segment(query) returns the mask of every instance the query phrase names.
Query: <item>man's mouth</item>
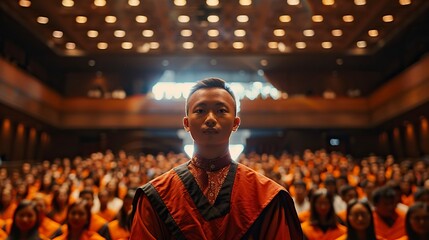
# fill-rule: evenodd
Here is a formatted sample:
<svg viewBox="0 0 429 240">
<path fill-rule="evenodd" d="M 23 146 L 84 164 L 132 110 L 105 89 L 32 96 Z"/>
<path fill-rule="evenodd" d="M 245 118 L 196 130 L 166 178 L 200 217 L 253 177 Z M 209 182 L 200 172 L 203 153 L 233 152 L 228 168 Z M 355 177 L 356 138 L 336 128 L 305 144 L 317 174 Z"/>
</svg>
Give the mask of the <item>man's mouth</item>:
<svg viewBox="0 0 429 240">
<path fill-rule="evenodd" d="M 213 128 L 208 128 L 210 129 L 205 129 L 204 128 L 203 133 L 208 134 L 216 134 L 219 132 L 217 130 Z"/>
</svg>

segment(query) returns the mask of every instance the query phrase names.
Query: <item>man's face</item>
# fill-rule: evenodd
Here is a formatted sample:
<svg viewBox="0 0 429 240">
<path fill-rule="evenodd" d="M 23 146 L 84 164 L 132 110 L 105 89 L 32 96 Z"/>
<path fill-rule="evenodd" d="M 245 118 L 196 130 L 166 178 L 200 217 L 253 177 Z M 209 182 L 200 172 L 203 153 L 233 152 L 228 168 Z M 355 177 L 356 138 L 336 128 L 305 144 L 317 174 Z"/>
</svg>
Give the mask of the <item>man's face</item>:
<svg viewBox="0 0 429 240">
<path fill-rule="evenodd" d="M 192 94 L 188 100 L 188 116 L 184 118 L 183 122 L 185 130 L 190 132 L 191 135 L 196 144 L 202 146 L 206 146 L 224 144 L 228 143 L 231 132 L 236 130 L 239 127 L 240 119 L 235 116 L 235 103 L 233 98 L 226 90 L 219 88 L 209 88 L 207 89 L 201 89 Z"/>
<path fill-rule="evenodd" d="M 397 203 L 397 202 L 395 199 L 391 198 L 381 198 L 377 204 L 375 204 L 375 211 L 382 217 L 391 217 L 395 214 L 395 210 Z"/>
</svg>

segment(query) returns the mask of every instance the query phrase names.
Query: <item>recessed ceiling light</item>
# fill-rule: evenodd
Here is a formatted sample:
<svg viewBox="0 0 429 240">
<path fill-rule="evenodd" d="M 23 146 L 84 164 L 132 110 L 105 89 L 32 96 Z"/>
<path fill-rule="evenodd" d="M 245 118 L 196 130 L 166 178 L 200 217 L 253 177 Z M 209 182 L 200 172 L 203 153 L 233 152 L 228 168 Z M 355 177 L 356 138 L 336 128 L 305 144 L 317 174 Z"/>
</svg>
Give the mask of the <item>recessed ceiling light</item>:
<svg viewBox="0 0 429 240">
<path fill-rule="evenodd" d="M 326 41 L 327 42 L 322 42 L 321 44 L 322 48 L 327 49 L 333 48 L 332 47 L 332 42 Z"/>
<path fill-rule="evenodd" d="M 219 31 L 216 29 L 211 29 L 209 30 L 208 30 L 207 34 L 209 35 L 207 36 L 213 37 L 217 37 L 219 35 Z"/>
<path fill-rule="evenodd" d="M 335 1 L 333 0 L 322 0 L 322 4 L 327 6 L 334 5 Z"/>
<path fill-rule="evenodd" d="M 296 42 L 295 46 L 299 49 L 302 49 L 306 48 L 306 43 L 304 42 Z"/>
<path fill-rule="evenodd" d="M 145 37 L 152 37 L 154 35 L 154 31 L 153 30 L 149 30 L 147 29 L 142 31 L 142 35 Z"/>
<path fill-rule="evenodd" d="M 335 29 L 331 31 L 332 35 L 336 37 L 342 36 L 343 34 L 342 30 L 338 29 Z"/>
<path fill-rule="evenodd" d="M 278 42 L 276 42 L 270 41 L 272 42 L 268 42 L 268 44 L 267 44 L 270 49 L 277 49 L 278 47 Z"/>
<path fill-rule="evenodd" d="M 92 67 L 95 66 L 96 63 L 95 60 L 92 59 L 88 61 L 88 65 Z"/>
<path fill-rule="evenodd" d="M 25 0 L 20 0 L 19 3 L 20 6 L 23 7 L 30 7 L 31 5 L 31 1 Z"/>
<path fill-rule="evenodd" d="M 62 0 L 62 5 L 65 7 L 73 7 L 74 5 L 74 1 L 72 0 Z"/>
<path fill-rule="evenodd" d="M 131 49 L 133 46 L 134 45 L 130 42 L 122 42 L 121 47 L 124 49 Z"/>
<path fill-rule="evenodd" d="M 387 23 L 388 22 L 392 22 L 394 19 L 392 15 L 384 15 L 382 18 L 383 21 Z"/>
<path fill-rule="evenodd" d="M 49 20 L 48 18 L 43 16 L 39 16 L 37 19 L 37 22 L 41 24 L 46 24 L 50 21 Z"/>
<path fill-rule="evenodd" d="M 188 23 L 190 21 L 190 17 L 187 15 L 182 15 L 178 16 L 178 21 L 182 23 Z"/>
<path fill-rule="evenodd" d="M 303 35 L 307 37 L 311 37 L 315 35 L 315 34 L 314 30 L 310 29 L 307 29 L 303 31 Z"/>
<path fill-rule="evenodd" d="M 377 37 L 379 35 L 378 30 L 373 29 L 368 31 L 368 35 L 372 37 Z"/>
<path fill-rule="evenodd" d="M 98 43 L 97 44 L 97 48 L 102 50 L 107 49 L 108 45 L 106 42 L 100 42 Z"/>
<path fill-rule="evenodd" d="M 211 7 L 214 7 L 219 5 L 219 0 L 206 0 L 206 4 Z"/>
<path fill-rule="evenodd" d="M 174 4 L 177 6 L 185 6 L 186 4 L 186 0 L 174 0 Z"/>
<path fill-rule="evenodd" d="M 192 31 L 189 29 L 185 29 L 181 30 L 181 35 L 184 37 L 190 37 L 192 35 Z"/>
<path fill-rule="evenodd" d="M 76 22 L 82 24 L 87 22 L 87 17 L 85 16 L 77 16 L 76 18 Z"/>
<path fill-rule="evenodd" d="M 124 37 L 126 34 L 127 33 L 123 30 L 115 30 L 114 32 L 114 36 L 120 38 Z"/>
<path fill-rule="evenodd" d="M 209 21 L 211 23 L 215 23 L 219 21 L 219 16 L 215 15 L 210 15 L 207 17 L 207 21 Z"/>
<path fill-rule="evenodd" d="M 285 35 L 285 30 L 281 29 L 275 29 L 273 32 L 274 35 L 280 37 Z"/>
<path fill-rule="evenodd" d="M 194 47 L 194 43 L 192 42 L 184 42 L 182 45 L 184 49 L 192 49 Z"/>
<path fill-rule="evenodd" d="M 344 15 L 343 17 L 343 21 L 345 22 L 349 22 L 347 23 L 352 22 L 354 21 L 354 19 L 353 15 Z"/>
<path fill-rule="evenodd" d="M 216 42 L 209 42 L 208 45 L 209 48 L 212 49 L 217 49 L 218 47 L 218 43 Z"/>
<path fill-rule="evenodd" d="M 239 4 L 243 6 L 248 6 L 252 4 L 252 1 L 250 0 L 239 0 Z"/>
<path fill-rule="evenodd" d="M 261 59 L 260 61 L 260 65 L 263 66 L 267 66 L 268 65 L 268 61 L 265 59 Z"/>
<path fill-rule="evenodd" d="M 53 31 L 52 36 L 56 38 L 62 38 L 63 36 L 63 32 L 61 31 L 56 30 L 58 31 Z"/>
<path fill-rule="evenodd" d="M 289 15 L 283 15 L 279 16 L 279 21 L 282 22 L 287 23 L 285 22 L 290 22 L 291 20 L 291 16 Z"/>
<path fill-rule="evenodd" d="M 399 3 L 402 5 L 407 5 L 411 4 L 411 0 L 399 0 Z"/>
<path fill-rule="evenodd" d="M 139 6 L 140 5 L 140 1 L 138 0 L 128 0 L 128 5 L 131 6 Z"/>
<path fill-rule="evenodd" d="M 301 2 L 298 0 L 287 0 L 287 3 L 290 5 L 297 5 Z"/>
<path fill-rule="evenodd" d="M 161 45 L 157 42 L 150 42 L 150 48 L 153 49 L 158 49 L 160 46 Z"/>
<path fill-rule="evenodd" d="M 323 16 L 321 15 L 313 15 L 312 17 L 312 21 L 315 22 L 322 22 L 323 20 Z"/>
<path fill-rule="evenodd" d="M 65 45 L 66 49 L 71 50 L 75 49 L 76 48 L 76 44 L 72 42 L 67 42 Z"/>
<path fill-rule="evenodd" d="M 114 23 L 118 20 L 117 19 L 115 16 L 108 15 L 110 16 L 106 16 L 105 18 L 105 22 L 108 23 Z"/>
<path fill-rule="evenodd" d="M 135 20 L 137 21 L 135 22 L 142 23 L 146 23 L 148 19 L 146 16 L 142 15 L 137 15 L 139 16 L 136 16 Z"/>
<path fill-rule="evenodd" d="M 238 22 L 244 23 L 249 21 L 249 17 L 246 15 L 238 15 L 236 19 L 237 19 Z"/>
<path fill-rule="evenodd" d="M 360 48 L 365 48 L 367 45 L 366 41 L 358 41 L 356 44 L 357 47 Z"/>
<path fill-rule="evenodd" d="M 354 0 L 355 5 L 360 6 L 362 6 L 366 4 L 366 0 Z"/>
<path fill-rule="evenodd" d="M 106 5 L 106 1 L 104 0 L 94 0 L 94 5 L 98 7 L 102 7 Z"/>
<path fill-rule="evenodd" d="M 87 36 L 91 38 L 94 38 L 98 36 L 98 31 L 94 30 L 90 30 L 87 32 Z"/>
<path fill-rule="evenodd" d="M 244 37 L 246 35 L 246 31 L 242 29 L 238 29 L 234 31 L 234 35 L 237 37 Z"/>
<path fill-rule="evenodd" d="M 232 45 L 234 49 L 243 49 L 244 47 L 244 43 L 242 42 L 233 42 L 233 45 Z"/>
</svg>

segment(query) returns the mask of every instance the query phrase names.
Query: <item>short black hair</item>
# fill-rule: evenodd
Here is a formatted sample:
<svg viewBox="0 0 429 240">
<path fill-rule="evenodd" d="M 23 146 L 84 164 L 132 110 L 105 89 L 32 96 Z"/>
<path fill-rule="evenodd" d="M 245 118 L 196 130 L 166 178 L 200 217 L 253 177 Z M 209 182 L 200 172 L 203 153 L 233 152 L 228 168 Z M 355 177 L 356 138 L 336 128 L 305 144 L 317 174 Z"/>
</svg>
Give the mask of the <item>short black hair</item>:
<svg viewBox="0 0 429 240">
<path fill-rule="evenodd" d="M 226 90 L 232 97 L 234 101 L 235 105 L 235 115 L 237 112 L 237 108 L 236 99 L 234 94 L 232 90 L 228 85 L 225 80 L 218 78 L 213 77 L 209 78 L 203 79 L 197 82 L 191 89 L 186 101 L 186 105 L 185 108 L 186 116 L 188 113 L 188 101 L 191 96 L 197 91 L 201 89 L 218 88 Z"/>
<path fill-rule="evenodd" d="M 372 197 L 374 205 L 379 203 L 381 199 L 394 199 L 397 195 L 395 194 L 397 194 L 394 188 L 390 186 L 383 186 L 374 190 Z"/>
</svg>

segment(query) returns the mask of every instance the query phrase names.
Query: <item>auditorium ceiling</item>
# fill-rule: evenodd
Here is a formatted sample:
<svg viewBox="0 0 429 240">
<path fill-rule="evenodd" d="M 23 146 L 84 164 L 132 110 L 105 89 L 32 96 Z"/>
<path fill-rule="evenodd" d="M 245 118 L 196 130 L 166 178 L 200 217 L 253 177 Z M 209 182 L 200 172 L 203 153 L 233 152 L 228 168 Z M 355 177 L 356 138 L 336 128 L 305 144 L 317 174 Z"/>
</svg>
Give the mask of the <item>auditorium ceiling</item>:
<svg viewBox="0 0 429 240">
<path fill-rule="evenodd" d="M 413 63 L 429 50 L 429 0 L 281 0 L 223 0 L 217 1 L 187 0 L 85 0 L 2 0 L 0 4 L 2 53 L 12 61 L 36 75 L 41 75 L 40 79 L 61 92 L 64 87 L 61 83 L 61 77 L 73 72 L 136 73 L 140 71 L 162 71 L 166 70 L 183 71 L 254 71 L 263 70 L 267 75 L 280 76 L 271 78 L 281 87 L 286 85 L 278 82 L 287 79 L 290 86 L 312 84 L 320 76 L 328 75 L 361 90 L 363 95 L 368 94 Z M 43 74 L 41 69 L 46 70 L 50 74 Z M 56 75 L 54 81 L 49 75 Z M 304 78 L 314 80 L 306 82 Z M 334 81 L 324 81 L 328 84 Z"/>
</svg>

